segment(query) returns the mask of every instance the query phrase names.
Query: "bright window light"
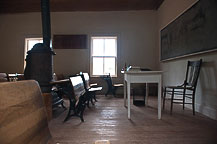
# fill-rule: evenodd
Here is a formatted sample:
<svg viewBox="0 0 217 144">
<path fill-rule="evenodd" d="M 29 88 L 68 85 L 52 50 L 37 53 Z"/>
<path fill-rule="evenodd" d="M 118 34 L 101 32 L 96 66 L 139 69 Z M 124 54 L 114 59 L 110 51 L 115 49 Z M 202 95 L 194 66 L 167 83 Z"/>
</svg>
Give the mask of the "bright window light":
<svg viewBox="0 0 217 144">
<path fill-rule="evenodd" d="M 32 49 L 35 44 L 39 43 L 43 43 L 43 38 L 26 38 L 25 41 L 26 48 L 26 52 Z"/>
<path fill-rule="evenodd" d="M 117 37 L 91 37 L 91 75 L 94 76 L 106 75 L 110 74 L 112 76 L 117 76 Z"/>
<path fill-rule="evenodd" d="M 35 44 L 39 43 L 43 43 L 43 38 L 25 38 L 25 42 L 24 57 L 24 67 L 25 69 L 26 61 L 25 63 L 26 56 L 28 51 L 32 49 Z"/>
</svg>

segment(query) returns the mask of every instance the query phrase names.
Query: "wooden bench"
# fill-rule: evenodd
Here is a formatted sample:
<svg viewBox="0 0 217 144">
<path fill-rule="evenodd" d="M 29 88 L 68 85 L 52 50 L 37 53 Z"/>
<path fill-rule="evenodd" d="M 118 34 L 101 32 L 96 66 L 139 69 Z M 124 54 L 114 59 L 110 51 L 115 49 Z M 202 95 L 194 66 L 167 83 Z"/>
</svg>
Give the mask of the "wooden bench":
<svg viewBox="0 0 217 144">
<path fill-rule="evenodd" d="M 97 91 L 101 91 L 102 89 L 103 88 L 96 85 L 98 84 L 90 84 L 90 80 L 89 75 L 88 73 L 84 73 L 80 72 L 80 74 L 82 78 L 84 85 L 85 90 L 87 94 L 87 105 L 89 108 L 89 101 L 91 101 L 92 105 L 94 105 L 93 100 L 94 98 L 95 102 L 97 102 L 96 97 L 96 93 Z"/>
<path fill-rule="evenodd" d="M 41 91 L 39 86 L 37 82 L 33 80 L 24 81 L 0 83 L 0 143 L 5 144 L 44 144 L 50 143 L 52 141 L 50 132 L 48 127 L 47 116 L 43 99 Z"/>
<path fill-rule="evenodd" d="M 80 75 L 75 76 L 71 77 L 70 78 L 71 86 L 67 87 L 64 88 L 64 92 L 67 96 L 69 100 L 70 105 L 69 108 L 68 113 L 64 121 L 64 122 L 68 120 L 71 116 L 76 116 L 80 117 L 80 118 L 82 122 L 84 121 L 83 117 L 83 113 L 85 109 L 86 105 L 86 103 L 85 105 L 87 99 L 86 98 L 86 94 L 84 86 L 82 79 Z"/>
</svg>

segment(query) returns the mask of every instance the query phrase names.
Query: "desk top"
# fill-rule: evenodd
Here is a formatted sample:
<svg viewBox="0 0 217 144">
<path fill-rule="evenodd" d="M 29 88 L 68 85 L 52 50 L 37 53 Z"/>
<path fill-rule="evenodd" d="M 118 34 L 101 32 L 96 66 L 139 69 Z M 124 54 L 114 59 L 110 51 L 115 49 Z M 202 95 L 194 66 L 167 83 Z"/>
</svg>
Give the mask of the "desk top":
<svg viewBox="0 0 217 144">
<path fill-rule="evenodd" d="M 64 80 L 51 81 L 50 83 L 51 85 L 60 84 L 69 83 L 70 81 L 70 79 L 62 79 Z"/>
<path fill-rule="evenodd" d="M 161 74 L 164 72 L 162 71 L 121 71 L 121 73 L 126 74 Z"/>
</svg>

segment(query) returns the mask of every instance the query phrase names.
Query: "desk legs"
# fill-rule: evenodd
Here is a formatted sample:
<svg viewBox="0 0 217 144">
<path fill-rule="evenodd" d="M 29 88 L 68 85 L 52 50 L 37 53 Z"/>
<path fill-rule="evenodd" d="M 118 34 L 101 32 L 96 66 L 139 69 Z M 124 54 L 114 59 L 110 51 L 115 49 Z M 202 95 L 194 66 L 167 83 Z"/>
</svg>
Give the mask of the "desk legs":
<svg viewBox="0 0 217 144">
<path fill-rule="evenodd" d="M 148 83 L 146 83 L 146 91 L 145 100 L 146 106 L 148 106 L 148 102 L 149 90 Z"/>
<path fill-rule="evenodd" d="M 128 115 L 128 119 L 131 119 L 130 114 L 130 107 L 131 109 L 130 102 L 130 93 L 131 95 L 130 88 L 130 82 L 125 81 L 125 76 L 124 79 L 124 104 L 125 108 L 127 105 Z M 153 82 L 159 83 L 158 84 L 158 119 L 161 119 L 161 96 L 162 90 L 161 88 L 162 84 L 161 75 L 160 78 Z M 148 83 L 146 83 L 146 105 L 148 105 Z M 126 106 L 126 100 L 127 98 L 127 102 L 128 102 Z"/>
<path fill-rule="evenodd" d="M 127 88 L 126 90 L 126 81 L 124 79 L 124 105 L 126 108 L 126 94 L 127 96 L 126 92 Z"/>
<path fill-rule="evenodd" d="M 130 82 L 127 82 L 127 93 L 128 103 L 127 108 L 128 106 L 128 119 L 130 119 Z"/>
<path fill-rule="evenodd" d="M 158 83 L 158 119 L 161 119 L 161 77 L 160 80 Z"/>
</svg>

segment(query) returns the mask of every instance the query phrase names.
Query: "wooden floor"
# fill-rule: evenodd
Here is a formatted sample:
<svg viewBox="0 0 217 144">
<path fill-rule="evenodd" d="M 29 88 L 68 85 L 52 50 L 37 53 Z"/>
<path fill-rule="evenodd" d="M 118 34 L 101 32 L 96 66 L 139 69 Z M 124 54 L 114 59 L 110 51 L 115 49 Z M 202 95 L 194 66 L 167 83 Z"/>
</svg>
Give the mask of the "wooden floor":
<svg viewBox="0 0 217 144">
<path fill-rule="evenodd" d="M 194 117 L 192 114 L 192 111 L 187 109 L 183 111 L 181 106 L 174 106 L 173 116 L 169 114 L 169 102 L 166 106 L 166 110 L 162 111 L 162 120 L 157 119 L 157 97 L 149 97 L 149 106 L 147 107 L 142 106 L 139 107 L 132 105 L 131 116 L 131 120 L 127 120 L 127 109 L 123 105 L 123 98 L 114 98 L 111 96 L 106 97 L 104 96 L 97 96 L 98 100 L 94 107 L 90 104 L 91 108 L 86 108 L 84 115 L 85 122 L 81 123 L 79 118 L 73 117 L 63 124 L 63 121 L 68 111 L 63 112 L 58 116 L 57 116 L 61 109 L 57 110 L 56 117 L 49 124 L 50 130 L 54 140 L 56 143 L 65 144 L 94 144 L 98 140 L 109 140 L 111 144 L 217 144 L 217 122 L 197 113 Z"/>
</svg>

